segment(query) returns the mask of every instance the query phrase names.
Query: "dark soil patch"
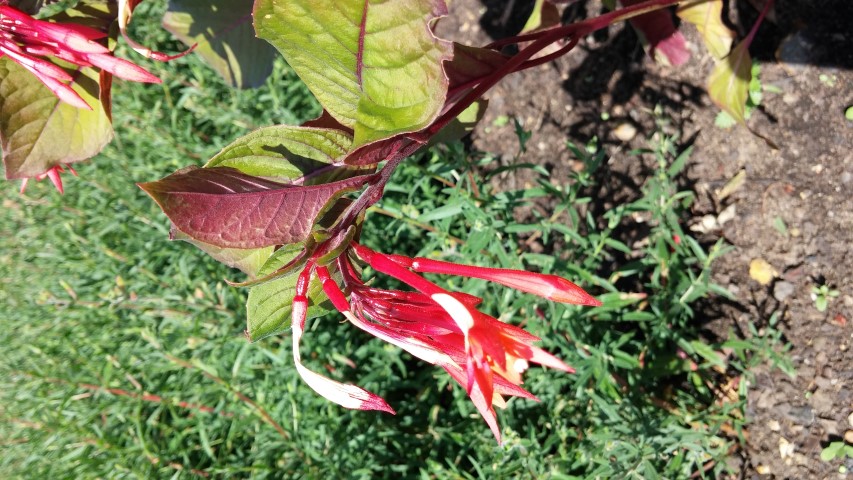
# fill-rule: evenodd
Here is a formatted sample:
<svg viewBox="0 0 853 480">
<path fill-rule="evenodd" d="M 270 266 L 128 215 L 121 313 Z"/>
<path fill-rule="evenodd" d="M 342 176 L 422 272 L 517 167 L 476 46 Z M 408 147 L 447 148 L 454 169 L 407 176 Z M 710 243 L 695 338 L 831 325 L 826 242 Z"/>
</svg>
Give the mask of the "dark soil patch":
<svg viewBox="0 0 853 480">
<path fill-rule="evenodd" d="M 499 117 L 517 118 L 532 134 L 523 160 L 544 166 L 554 178 L 564 178 L 576 165 L 565 145 L 568 140 L 581 145 L 596 135 L 609 154 L 608 176 L 602 196 L 613 202 L 632 197 L 643 183 L 647 169 L 626 152 L 646 145 L 646 138 L 659 128 L 696 147 L 683 182 L 699 195 L 688 224 L 709 226 L 694 233 L 705 243 L 722 237 L 735 248 L 715 266 L 715 280 L 736 294 L 737 302 L 708 304 L 704 320 L 711 332 L 746 331 L 750 322 L 761 328 L 773 313 L 779 314 L 797 376 L 793 380 L 778 370 L 760 369 L 750 389 L 747 414 L 751 420 L 741 468 L 743 477 L 791 479 L 839 478 L 838 465 L 819 460 L 820 450 L 852 428 L 847 418 L 853 409 L 853 254 L 850 246 L 853 224 L 853 124 L 843 116 L 853 99 L 853 34 L 849 27 L 853 14 L 853 3 L 844 0 L 810 1 L 780 1 L 772 21 L 763 26 L 755 45 L 756 57 L 762 60 L 761 83 L 778 87 L 782 93 L 765 95 L 762 107 L 754 112 L 749 124 L 778 143 L 776 151 L 742 127 L 726 130 L 713 126 L 718 110 L 705 94 L 704 85 L 713 65 L 692 28 L 684 28 L 695 57 L 679 69 L 662 67 L 647 58 L 630 28 L 617 27 L 583 41 L 576 50 L 556 62 L 510 76 L 490 92 L 490 108 L 472 138 L 475 149 L 506 153 L 500 162 L 512 162 L 519 143 L 511 122 L 500 127 Z M 450 17 L 441 24 L 440 35 L 480 46 L 495 37 L 516 33 L 533 2 L 455 0 Z M 768 285 L 761 285 L 748 275 L 751 260 L 766 260 L 779 275 Z M 816 309 L 811 288 L 825 283 L 841 292 L 823 313 Z M 758 12 L 747 2 L 738 3 L 732 19 L 739 32 L 746 31 Z M 720 200 L 717 191 L 740 171 L 746 172 L 746 183 L 732 195 Z M 576 2 L 568 7 L 564 18 L 599 11 L 595 3 Z M 531 179 L 515 173 L 495 180 L 512 189 Z M 712 221 L 727 208 L 735 217 L 718 226 Z"/>
</svg>

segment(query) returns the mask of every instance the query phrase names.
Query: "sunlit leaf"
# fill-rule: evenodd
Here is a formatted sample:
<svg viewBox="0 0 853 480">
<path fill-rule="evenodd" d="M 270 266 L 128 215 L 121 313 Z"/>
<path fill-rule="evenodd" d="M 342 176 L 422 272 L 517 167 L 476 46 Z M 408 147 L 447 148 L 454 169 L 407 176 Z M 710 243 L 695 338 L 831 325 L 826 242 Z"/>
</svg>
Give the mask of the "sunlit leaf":
<svg viewBox="0 0 853 480">
<path fill-rule="evenodd" d="M 751 75 L 751 68 L 752 62 L 751 57 L 745 44 L 741 42 L 733 48 L 730 54 L 717 64 L 709 77 L 708 89 L 709 95 L 716 104 L 740 123 L 745 124 L 745 113 Z"/>
<path fill-rule="evenodd" d="M 252 287 L 249 291 L 247 303 L 247 334 L 251 342 L 273 335 L 287 331 L 291 323 L 291 310 L 295 287 L 300 271 L 296 270 L 286 275 Z M 315 277 L 309 284 L 308 296 L 309 305 L 307 315 L 308 319 L 317 317 L 333 309 L 331 304 L 323 292 L 321 282 Z M 271 274 L 292 260 L 300 253 L 303 246 L 296 244 L 282 247 L 274 256 L 269 259 L 259 272 L 260 276 Z"/>
<path fill-rule="evenodd" d="M 696 26 L 710 54 L 716 59 L 723 59 L 730 51 L 735 35 L 723 22 L 723 0 L 697 0 L 692 2 L 682 4 L 677 11 L 678 16 L 683 20 Z"/>
<path fill-rule="evenodd" d="M 139 184 L 157 203 L 179 230 L 197 240 L 220 247 L 244 249 L 303 242 L 307 239 L 318 216 L 330 206 L 332 200 L 363 185 L 371 178 L 367 175 L 314 186 L 298 186 L 279 183 L 248 175 L 229 167 L 200 168 L 189 167 L 158 181 Z"/>
<path fill-rule="evenodd" d="M 55 95 L 29 72 L 6 56 L 0 60 L 0 139 L 2 146 L 6 178 L 29 178 L 43 173 L 53 166 L 73 163 L 87 159 L 98 153 L 112 138 L 113 133 L 110 121 L 99 99 L 99 75 L 91 68 L 68 70 L 75 78 L 72 87 L 93 110 L 81 109 L 60 101 Z"/>
<path fill-rule="evenodd" d="M 473 103 L 433 137 L 431 139 L 429 144 L 432 145 L 440 143 L 445 143 L 461 139 L 466 135 L 472 132 L 484 115 L 488 104 L 488 100 L 482 99 Z"/>
<path fill-rule="evenodd" d="M 261 268 L 273 253 L 274 247 L 270 246 L 266 247 L 250 249 L 224 248 L 202 242 L 195 239 L 175 228 L 170 232 L 173 240 L 181 240 L 186 241 L 194 245 L 209 255 L 216 260 L 230 267 L 238 269 L 252 278 L 256 277 Z"/>
<path fill-rule="evenodd" d="M 163 27 L 188 46 L 197 45 L 194 51 L 231 85 L 240 88 L 259 87 L 271 73 L 276 52 L 268 43 L 257 38 L 252 24 L 252 2 L 244 0 L 170 0 L 167 11 L 163 19 Z"/>
<path fill-rule="evenodd" d="M 443 64 L 445 73 L 449 81 L 448 97 L 446 106 L 459 100 L 478 82 L 489 76 L 506 63 L 507 57 L 493 50 L 453 43 L 453 58 Z M 347 155 L 345 162 L 352 165 L 370 165 L 385 160 L 394 160 L 402 157 L 414 146 L 423 145 L 427 142 L 417 142 L 405 134 L 401 134 L 356 148 Z M 438 134 L 440 139 L 431 139 L 431 144 L 441 141 L 448 141 L 453 138 L 458 138 L 475 125 L 483 115 L 488 102 L 480 99 L 478 107 L 471 106 L 464 111 Z"/>
<path fill-rule="evenodd" d="M 336 167 L 332 165 L 346 154 L 352 142 L 352 137 L 345 132 L 331 129 L 279 125 L 260 129 L 238 139 L 225 148 L 208 162 L 206 167 L 233 167 L 246 174 L 284 180 L 302 179 L 306 185 L 317 184 L 352 176 L 363 170 L 350 167 Z"/>
<path fill-rule="evenodd" d="M 432 20 L 447 13 L 444 0 L 392 0 L 381 2 L 374 0 L 258 0 L 255 4 L 255 25 L 259 36 L 271 42 L 283 55 L 328 112 L 344 125 L 354 129 L 354 147 L 400 133 L 417 131 L 428 125 L 436 118 L 444 103 L 447 87 L 447 80 L 442 70 L 442 62 L 451 57 L 450 43 L 436 38 L 430 29 Z"/>
</svg>

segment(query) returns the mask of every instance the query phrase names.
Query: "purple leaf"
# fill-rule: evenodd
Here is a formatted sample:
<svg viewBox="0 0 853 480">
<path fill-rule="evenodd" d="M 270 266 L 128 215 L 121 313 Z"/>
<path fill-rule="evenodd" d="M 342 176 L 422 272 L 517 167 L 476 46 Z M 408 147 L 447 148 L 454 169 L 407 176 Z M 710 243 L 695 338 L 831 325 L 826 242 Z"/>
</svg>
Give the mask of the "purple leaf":
<svg viewBox="0 0 853 480">
<path fill-rule="evenodd" d="M 233 168 L 223 167 L 206 168 L 188 167 L 158 181 L 139 184 L 158 204 L 177 229 L 197 240 L 223 248 L 257 248 L 305 241 L 309 237 L 316 219 L 335 199 L 366 184 L 373 177 L 365 175 L 320 185 L 296 186 L 275 182 L 244 174 Z"/>
<path fill-rule="evenodd" d="M 685 39 L 675 26 L 672 13 L 667 9 L 663 9 L 643 14 L 630 19 L 630 23 L 642 36 L 648 46 L 650 56 L 656 60 L 674 66 L 680 66 L 690 59 L 690 53 L 687 48 Z M 619 0 L 625 6 L 631 6 L 642 2 L 644 0 Z"/>
</svg>

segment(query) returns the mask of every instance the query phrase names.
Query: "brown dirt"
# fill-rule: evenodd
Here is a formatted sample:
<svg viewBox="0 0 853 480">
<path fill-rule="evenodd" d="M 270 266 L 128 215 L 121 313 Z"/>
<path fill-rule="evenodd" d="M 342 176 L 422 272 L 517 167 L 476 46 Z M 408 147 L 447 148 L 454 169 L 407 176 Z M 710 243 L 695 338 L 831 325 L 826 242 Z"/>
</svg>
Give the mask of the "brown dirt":
<svg viewBox="0 0 853 480">
<path fill-rule="evenodd" d="M 751 420 L 741 466 L 741 478 L 846 478 L 838 472 L 840 461 L 824 462 L 818 457 L 822 448 L 853 428 L 847 419 L 853 410 L 853 274 L 853 255 L 849 246 L 853 226 L 853 122 L 845 120 L 844 112 L 853 102 L 853 35 L 849 29 L 853 3 L 842 0 L 820 1 L 823 11 L 810 1 L 780 0 L 774 19 L 763 26 L 753 50 L 762 62 L 761 83 L 778 87 L 782 93 L 765 95 L 762 107 L 753 113 L 750 125 L 779 144 L 775 151 L 744 128 L 725 130 L 713 126 L 718 111 L 703 89 L 712 65 L 692 27 L 684 29 L 695 56 L 678 70 L 657 65 L 646 57 L 632 30 L 619 27 L 586 40 L 567 56 L 551 64 L 508 77 L 490 93 L 490 109 L 472 137 L 475 149 L 506 154 L 501 162 L 511 162 L 519 144 L 512 125 L 499 126 L 498 117 L 518 118 L 532 134 L 523 161 L 541 164 L 556 178 L 566 177 L 574 164 L 564 144 L 569 140 L 581 145 L 595 135 L 609 152 L 610 194 L 617 199 L 632 195 L 644 181 L 645 170 L 628 151 L 643 146 L 656 127 L 655 106 L 668 121 L 663 129 L 695 147 L 683 184 L 695 190 L 699 199 L 688 223 L 700 224 L 733 207 L 735 217 L 718 227 L 695 233 L 704 242 L 722 237 L 735 248 L 715 266 L 715 280 L 736 295 L 738 301 L 708 306 L 705 319 L 713 332 L 746 331 L 750 322 L 761 328 L 774 312 L 781 316 L 781 327 L 791 347 L 789 355 L 798 373 L 794 379 L 777 370 L 760 367 L 749 391 L 747 414 Z M 454 0 L 450 15 L 440 26 L 440 35 L 477 46 L 519 30 L 533 2 Z M 765 259 L 779 275 L 768 285 L 761 285 L 748 275 L 751 260 Z M 817 311 L 810 289 L 823 283 L 841 292 L 823 313 Z M 738 3 L 731 19 L 742 35 L 757 13 L 748 3 Z M 740 171 L 746 171 L 746 183 L 732 195 L 720 201 L 717 191 Z M 589 1 L 570 4 L 563 20 L 597 13 L 601 8 Z M 626 143 L 615 132 L 635 127 L 637 135 Z M 502 179 L 511 188 L 527 179 L 513 175 Z M 783 221 L 787 233 L 776 228 Z M 853 460 L 845 466 L 853 472 Z"/>
</svg>

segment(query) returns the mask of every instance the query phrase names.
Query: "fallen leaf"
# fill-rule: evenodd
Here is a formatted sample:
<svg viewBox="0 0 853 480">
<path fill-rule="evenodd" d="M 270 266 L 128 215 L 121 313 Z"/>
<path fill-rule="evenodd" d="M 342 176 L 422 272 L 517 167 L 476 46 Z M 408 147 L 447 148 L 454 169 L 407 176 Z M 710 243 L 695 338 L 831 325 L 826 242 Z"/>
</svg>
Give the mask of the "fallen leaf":
<svg viewBox="0 0 853 480">
<path fill-rule="evenodd" d="M 740 170 L 737 174 L 728 181 L 721 189 L 716 192 L 717 194 L 718 200 L 722 200 L 734 193 L 744 185 L 747 178 L 746 170 Z"/>
<path fill-rule="evenodd" d="M 762 259 L 755 259 L 750 262 L 749 274 L 751 278 L 755 280 L 760 284 L 764 286 L 768 285 L 773 279 L 779 275 L 777 271 L 766 261 Z"/>
<path fill-rule="evenodd" d="M 780 455 L 782 459 L 792 456 L 795 451 L 795 445 L 791 443 L 786 439 L 784 437 L 780 437 L 778 443 Z"/>
</svg>

